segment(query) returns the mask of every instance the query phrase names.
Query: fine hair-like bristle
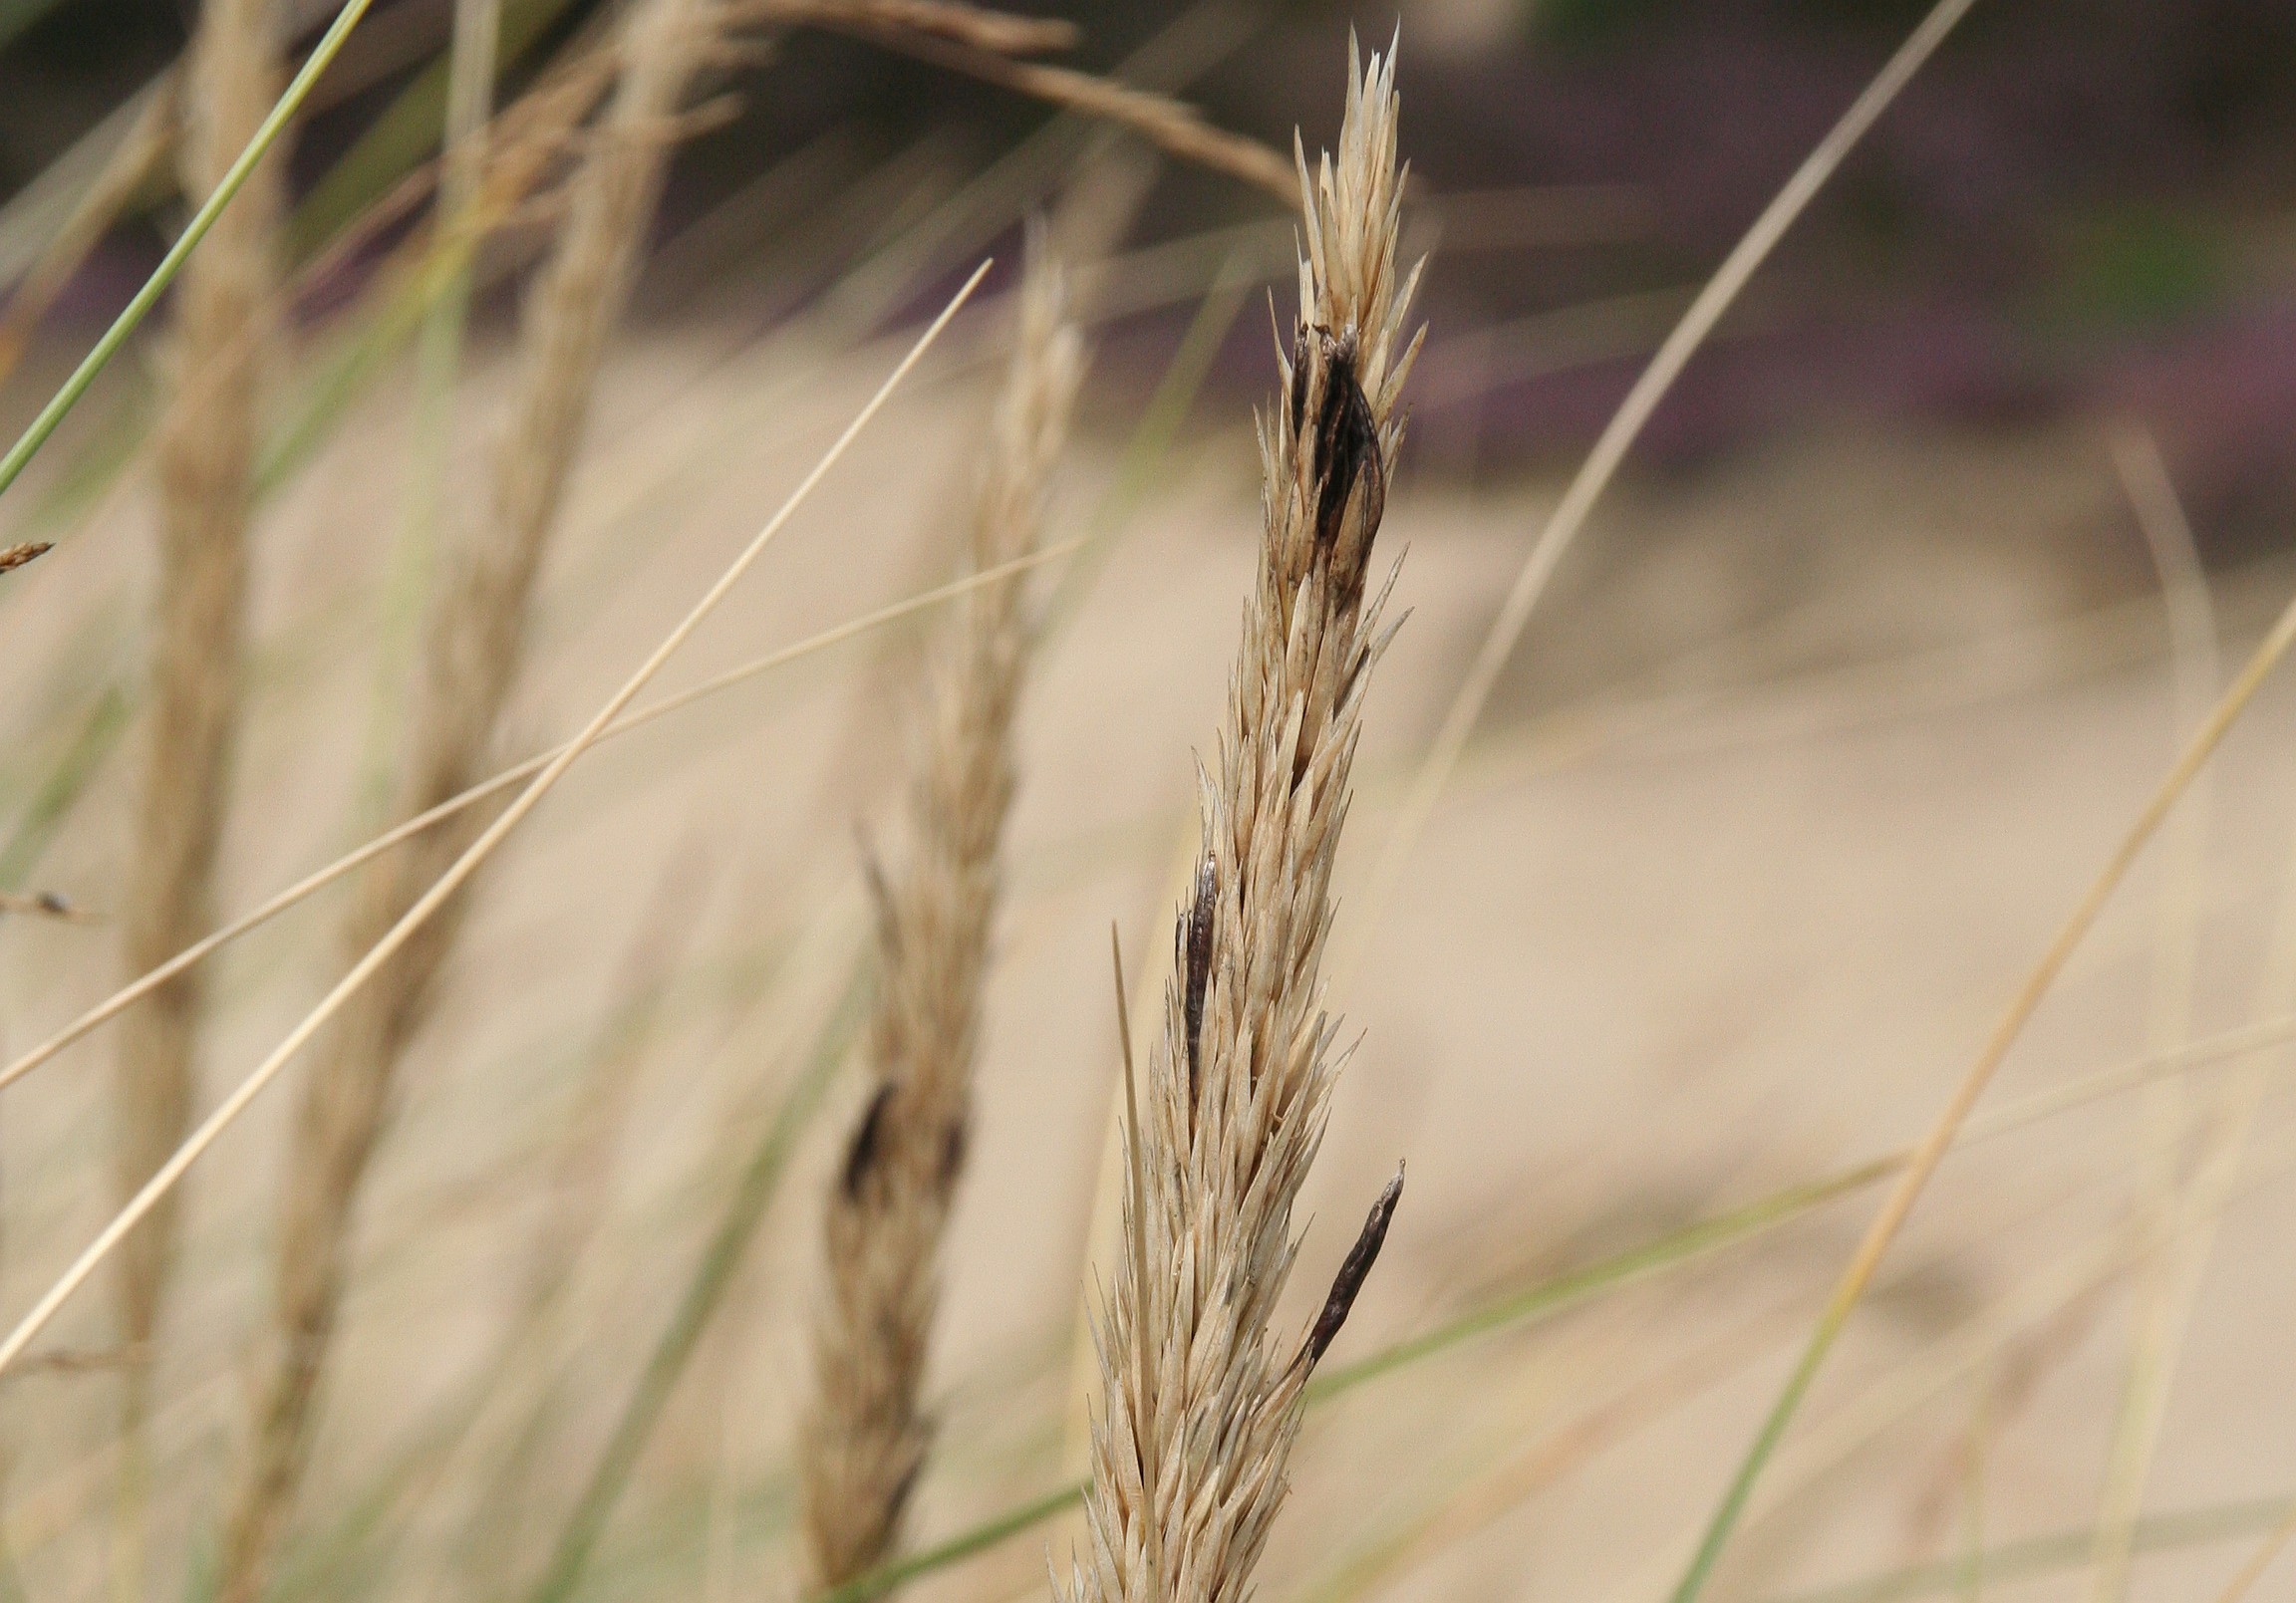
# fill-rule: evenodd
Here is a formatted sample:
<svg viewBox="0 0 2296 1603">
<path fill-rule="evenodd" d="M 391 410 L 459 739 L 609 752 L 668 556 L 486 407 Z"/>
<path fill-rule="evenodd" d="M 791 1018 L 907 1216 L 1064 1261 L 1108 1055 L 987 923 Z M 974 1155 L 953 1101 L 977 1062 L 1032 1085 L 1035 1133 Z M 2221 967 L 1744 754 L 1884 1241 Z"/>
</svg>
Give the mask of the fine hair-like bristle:
<svg viewBox="0 0 2296 1603">
<path fill-rule="evenodd" d="M 284 150 L 259 163 L 181 274 L 167 359 L 169 397 L 157 430 L 159 561 L 153 608 L 144 761 L 122 917 L 124 965 L 132 977 L 164 962 L 208 931 L 238 712 L 263 373 L 272 349 L 270 311 L 278 281 Z M 179 160 L 184 193 L 202 200 L 216 187 L 268 113 L 280 81 L 280 47 L 266 0 L 207 0 L 190 48 Z M 115 1063 L 115 1181 L 121 1198 L 134 1196 L 185 1137 L 192 1109 L 195 1049 L 206 991 L 198 970 L 170 981 L 125 1018 Z M 123 1245 L 119 1268 L 123 1346 L 142 1355 L 151 1353 L 178 1239 L 177 1196 L 170 1196 Z M 148 1401 L 148 1365 L 138 1362 L 124 1371 L 123 1568 L 140 1572 L 144 1421 Z"/>
<path fill-rule="evenodd" d="M 521 374 L 508 425 L 495 445 L 490 512 L 434 598 L 406 760 L 393 805 L 401 818 L 421 813 L 480 778 L 521 657 L 528 599 L 578 446 L 605 342 L 623 312 L 670 148 L 661 131 L 677 113 L 709 36 L 702 0 L 645 0 L 624 25 L 620 84 L 571 187 L 559 241 L 523 309 Z M 345 1012 L 314 1066 L 297 1119 L 283 1202 L 273 1344 L 256 1396 L 252 1438 L 225 1526 L 218 1591 L 220 1603 L 257 1603 L 304 1470 L 317 1394 L 346 1281 L 352 1217 L 364 1174 L 387 1119 L 396 1067 L 420 1023 L 458 929 L 457 902 L 431 921 Z M 346 936 L 350 950 L 362 954 L 381 938 L 467 845 L 484 819 L 474 817 L 425 835 L 376 867 L 362 883 Z"/>
<path fill-rule="evenodd" d="M 1087 1503 L 1090 1549 L 1071 1569 L 1071 1603 L 1233 1603 L 1244 1598 L 1285 1487 L 1305 1380 L 1342 1323 L 1385 1235 L 1401 1178 L 1381 1197 L 1304 1341 L 1278 1345 L 1269 1323 L 1296 1252 L 1291 1209 L 1319 1142 L 1340 1054 L 1321 1000 L 1319 965 L 1330 919 L 1329 885 L 1368 675 L 1386 641 L 1366 575 L 1402 424 L 1396 401 L 1417 347 L 1402 332 L 1414 281 L 1396 277 L 1399 172 L 1391 58 L 1360 67 L 1353 53 L 1341 148 L 1310 176 L 1299 156 L 1306 252 L 1299 268 L 1299 316 L 1277 404 L 1261 422 L 1265 524 L 1258 587 L 1249 604 L 1214 775 L 1202 778 L 1203 841 L 1194 896 L 1180 916 L 1164 1035 L 1147 1079 L 1126 1244 L 1127 1268 L 1113 1276 L 1098 1334 L 1104 1381 Z"/>
<path fill-rule="evenodd" d="M 1000 880 L 999 847 L 1015 784 L 1012 725 L 1033 632 L 1020 575 L 973 595 L 933 675 L 932 706 L 907 808 L 907 849 L 897 869 L 876 875 L 880 979 L 867 1049 L 876 1085 L 856 1124 L 827 1202 L 825 1293 L 815 1327 L 816 1390 L 802 1440 L 803 1528 L 811 1580 L 828 1588 L 868 1570 L 891 1552 L 933 1430 L 921 1394 L 938 1289 L 938 1254 L 967 1143 L 983 994 Z M 1020 297 L 1016 339 L 972 514 L 971 559 L 977 572 L 1028 555 L 1040 537 L 1046 484 L 1064 438 L 1081 371 L 1081 341 L 1067 318 L 1061 270 L 1040 247 L 1032 250 Z"/>
</svg>

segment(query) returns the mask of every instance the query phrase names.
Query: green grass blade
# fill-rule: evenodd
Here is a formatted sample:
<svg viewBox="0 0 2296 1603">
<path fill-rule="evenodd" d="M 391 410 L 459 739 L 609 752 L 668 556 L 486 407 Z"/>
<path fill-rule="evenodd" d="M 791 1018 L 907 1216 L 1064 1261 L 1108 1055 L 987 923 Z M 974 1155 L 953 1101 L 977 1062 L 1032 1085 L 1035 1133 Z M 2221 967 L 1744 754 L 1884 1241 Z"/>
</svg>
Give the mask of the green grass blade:
<svg viewBox="0 0 2296 1603">
<path fill-rule="evenodd" d="M 815 1598 L 811 1603 L 871 1603 L 912 1580 L 993 1547 L 1083 1502 L 1085 1483 L 1077 1480 L 904 1559 L 883 1565 Z"/>
<path fill-rule="evenodd" d="M 2296 1508 L 2296 1498 L 2283 1496 L 2217 1504 L 2144 1518 L 2136 1526 L 2135 1545 L 2138 1552 L 2164 1551 L 2219 1543 L 2266 1532 Z M 1765 1603 L 1899 1603 L 1953 1592 L 1965 1578 L 1970 1560 L 1965 1555 L 1907 1567 L 1838 1585 L 1770 1598 Z M 2094 1528 L 2077 1528 L 2019 1540 L 1984 1550 L 1979 1559 L 1987 1580 L 2007 1582 L 2035 1579 L 2085 1568 L 2090 1564 L 2096 1538 Z"/>
<path fill-rule="evenodd" d="M 129 724 L 134 697 L 117 681 L 100 692 L 74 738 L 33 797 L 0 851 L 0 889 L 20 890 L 90 782 L 117 745 Z"/>
<path fill-rule="evenodd" d="M 1306 1390 L 1309 1407 L 1326 1403 L 1356 1388 L 1483 1335 L 1542 1320 L 1670 1267 L 1679 1266 L 1782 1225 L 1840 1198 L 1880 1181 L 1902 1165 L 1895 1154 L 1780 1191 L 1723 1214 L 1694 1223 L 1528 1288 L 1349 1365 L 1323 1372 Z M 1085 1487 L 1077 1482 L 1044 1494 L 928 1548 L 864 1574 L 810 1603 L 868 1603 L 915 1579 L 997 1545 L 1080 1503 Z"/>
<path fill-rule="evenodd" d="M 1671 1596 L 1671 1603 L 1689 1603 L 1699 1596 L 1729 1538 L 1742 1517 L 1754 1487 L 1808 1392 L 1848 1317 L 1849 1305 L 1838 1297 L 1829 1307 L 1730 1481 L 1723 1498 L 1707 1525 L 1691 1562 Z"/>
<path fill-rule="evenodd" d="M 1355 1362 L 1321 1372 L 1306 1390 L 1310 1402 L 1324 1401 L 1472 1339 L 1560 1313 L 1602 1294 L 1770 1230 L 1835 1200 L 1879 1182 L 1901 1165 L 1892 1155 L 1779 1192 L 1539 1284 Z"/>
<path fill-rule="evenodd" d="M 571 1597 L 666 1404 L 729 1286 L 768 1207 L 798 1138 L 842 1064 L 861 1021 L 869 971 L 867 962 L 857 960 L 841 997 L 814 1044 L 812 1054 L 750 1158 L 670 1322 L 660 1338 L 562 1533 L 546 1571 L 529 1596 L 532 1603 L 563 1603 Z"/>
<path fill-rule="evenodd" d="M 343 8 L 236 160 L 139 291 L 0 462 L 0 494 L 4 494 L 163 293 L 216 220 L 290 123 L 373 0 L 347 0 Z"/>
</svg>

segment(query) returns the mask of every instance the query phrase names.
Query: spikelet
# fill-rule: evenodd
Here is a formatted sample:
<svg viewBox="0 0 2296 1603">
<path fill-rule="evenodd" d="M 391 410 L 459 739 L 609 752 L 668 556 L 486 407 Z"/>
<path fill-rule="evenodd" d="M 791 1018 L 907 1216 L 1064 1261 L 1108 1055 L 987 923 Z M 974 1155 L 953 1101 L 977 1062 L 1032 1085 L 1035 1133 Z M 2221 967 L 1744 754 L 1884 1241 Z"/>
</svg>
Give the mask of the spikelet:
<svg viewBox="0 0 2296 1603">
<path fill-rule="evenodd" d="M 481 778 L 522 653 L 528 600 L 578 446 L 605 342 L 622 315 L 671 147 L 663 136 L 709 44 L 702 0 L 644 0 L 623 25 L 621 75 L 614 98 L 570 186 L 568 210 L 553 256 L 531 291 L 521 322 L 522 370 L 509 422 L 495 447 L 490 514 L 433 602 L 406 760 L 393 806 L 401 818 L 423 812 Z M 218 1603 L 258 1603 L 309 1454 L 316 1400 L 347 1278 L 354 1210 L 368 1164 L 387 1121 L 397 1065 L 423 1018 L 459 927 L 460 898 L 431 921 L 346 1009 L 313 1067 L 299 1111 L 284 1192 L 272 1348 L 255 1397 L 252 1436 L 224 1528 Z M 349 950 L 362 954 L 378 941 L 462 851 L 485 820 L 475 816 L 427 834 L 376 866 L 362 883 L 346 935 Z"/>
<path fill-rule="evenodd" d="M 908 850 L 897 874 L 877 876 L 880 988 L 868 1040 L 875 1085 L 827 1200 L 825 1292 L 815 1334 L 817 1385 L 800 1452 L 807 1560 L 814 1584 L 831 1588 L 872 1567 L 891 1552 L 933 1430 L 920 1398 L 938 1292 L 937 1257 L 965 1151 L 991 930 L 1000 884 L 999 845 L 1014 788 L 1013 718 L 1033 634 L 1020 575 L 973 594 L 933 676 L 933 705 L 907 810 Z M 1017 335 L 972 515 L 971 559 L 977 572 L 1026 556 L 1039 541 L 1046 484 L 1065 435 L 1082 366 L 1080 338 L 1066 318 L 1062 273 L 1040 248 L 1032 248 L 1020 299 Z"/>
<path fill-rule="evenodd" d="M 1098 1331 L 1104 1386 L 1087 1506 L 1091 1551 L 1071 1569 L 1071 1603 L 1241 1603 L 1281 1501 L 1305 1380 L 1337 1331 L 1378 1250 L 1400 1190 L 1400 1174 L 1378 1201 L 1306 1338 L 1283 1351 L 1269 1324 L 1294 1258 L 1292 1207 L 1319 1142 L 1340 1054 L 1322 1005 L 1319 966 L 1330 919 L 1329 885 L 1369 673 L 1387 639 L 1379 624 L 1385 592 L 1367 598 L 1365 581 L 1402 425 L 1396 401 L 1418 346 L 1402 330 L 1417 275 L 1395 276 L 1400 191 L 1391 58 L 1361 71 L 1353 50 L 1341 149 L 1309 178 L 1299 153 L 1306 253 L 1299 270 L 1299 324 L 1282 369 L 1283 393 L 1262 424 L 1264 542 L 1257 591 L 1249 602 L 1214 776 L 1201 776 L 1203 840 L 1194 893 L 1179 917 L 1164 1030 L 1136 1119 L 1125 1255 Z"/>
</svg>

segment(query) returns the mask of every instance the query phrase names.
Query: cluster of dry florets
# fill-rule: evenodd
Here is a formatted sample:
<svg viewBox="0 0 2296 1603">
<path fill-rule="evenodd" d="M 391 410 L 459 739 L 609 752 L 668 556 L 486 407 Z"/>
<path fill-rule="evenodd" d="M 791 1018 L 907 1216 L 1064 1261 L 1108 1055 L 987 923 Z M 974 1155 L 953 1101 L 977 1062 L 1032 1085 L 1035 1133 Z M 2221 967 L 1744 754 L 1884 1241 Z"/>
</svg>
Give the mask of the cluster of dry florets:
<svg viewBox="0 0 2296 1603">
<path fill-rule="evenodd" d="M 999 881 L 999 845 L 1015 784 L 1011 728 L 1034 632 L 1021 574 L 974 592 L 933 683 L 933 710 L 916 764 L 905 854 L 896 872 L 875 874 L 880 977 L 868 1048 L 875 1082 L 827 1205 L 827 1273 L 815 1340 L 817 1384 L 801 1457 L 807 1553 L 812 1581 L 825 1588 L 849 1580 L 888 1557 L 932 1433 L 921 1391 L 938 1291 L 937 1259 L 967 1142 L 983 994 Z M 974 506 L 971 556 L 977 572 L 1023 559 L 1038 543 L 1047 484 L 1064 439 L 1082 367 L 1081 340 L 1066 315 L 1062 273 L 1039 245 L 1022 284 L 1017 336 Z"/>
<path fill-rule="evenodd" d="M 1353 61 L 1340 150 L 1302 178 L 1306 250 L 1300 265 L 1300 309 L 1279 402 L 1261 422 L 1265 532 L 1257 591 L 1249 603 L 1216 767 L 1202 782 L 1203 843 L 1193 898 L 1180 914 L 1165 1025 L 1134 1128 L 1125 1270 L 1114 1277 L 1099 1337 L 1106 1385 L 1087 1503 L 1092 1547 L 1067 1588 L 1073 1603 L 1206 1603 L 1243 1598 L 1282 1496 L 1305 1383 L 1346 1313 L 1383 1236 L 1400 1181 L 1382 1196 L 1311 1330 L 1296 1345 L 1277 1340 L 1270 1323 L 1295 1254 L 1292 1209 L 1324 1128 L 1327 1103 L 1342 1058 L 1318 971 L 1330 921 L 1330 882 L 1369 671 L 1384 648 L 1383 589 L 1367 599 L 1366 575 L 1402 424 L 1396 401 L 1416 350 L 1402 330 L 1417 273 L 1397 279 L 1396 244 L 1400 191 L 1391 61 L 1373 56 L 1366 72 Z"/>
</svg>

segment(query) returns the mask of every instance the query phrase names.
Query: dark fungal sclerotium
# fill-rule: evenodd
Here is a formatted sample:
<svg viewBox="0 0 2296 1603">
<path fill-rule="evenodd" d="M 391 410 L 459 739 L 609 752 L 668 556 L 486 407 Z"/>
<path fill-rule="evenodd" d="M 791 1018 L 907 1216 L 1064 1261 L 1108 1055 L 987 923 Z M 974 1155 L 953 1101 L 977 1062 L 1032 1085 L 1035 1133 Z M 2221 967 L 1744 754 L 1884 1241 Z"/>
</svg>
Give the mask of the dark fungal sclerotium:
<svg viewBox="0 0 2296 1603">
<path fill-rule="evenodd" d="M 1384 464 L 1377 424 L 1356 373 L 1357 342 L 1351 330 L 1336 338 L 1314 331 L 1321 345 L 1323 388 L 1312 453 L 1318 485 L 1312 537 L 1318 554 L 1328 563 L 1333 589 L 1329 605 L 1336 614 L 1350 612 L 1359 603 L 1371 544 L 1383 515 L 1385 486 Z"/>
<path fill-rule="evenodd" d="M 1183 1008 L 1190 1106 L 1196 1103 L 1200 1072 L 1202 1024 L 1211 966 L 1218 894 L 1218 878 L 1216 861 L 1208 854 L 1199 866 L 1194 897 L 1180 925 L 1180 965 L 1184 977 Z"/>
<path fill-rule="evenodd" d="M 1343 1326 L 1383 1246 L 1403 1187 L 1404 1175 L 1401 1166 L 1376 1200 L 1357 1238 L 1336 1273 L 1321 1310 L 1293 1363 L 1309 1371 L 1319 1362 Z"/>
<path fill-rule="evenodd" d="M 1315 559 L 1323 565 L 1330 585 L 1327 606 L 1334 615 L 1348 615 L 1360 604 L 1370 548 L 1384 514 L 1385 460 L 1378 422 L 1358 373 L 1360 342 L 1352 327 L 1337 333 L 1303 322 L 1294 338 L 1288 404 L 1292 433 L 1312 464 L 1314 504 L 1309 528 Z M 1310 399 L 1315 402 L 1311 433 L 1308 414 Z"/>
<path fill-rule="evenodd" d="M 853 1136 L 842 1172 L 842 1187 L 847 1200 L 856 1203 L 860 1202 L 863 1188 L 878 1159 L 889 1106 L 898 1092 L 897 1084 L 887 1082 L 879 1086 Z"/>
<path fill-rule="evenodd" d="M 951 1123 L 944 1131 L 940 1166 L 936 1177 L 938 1186 L 945 1195 L 952 1190 L 963 1168 L 969 1145 L 969 1127 L 963 1121 Z"/>
</svg>

